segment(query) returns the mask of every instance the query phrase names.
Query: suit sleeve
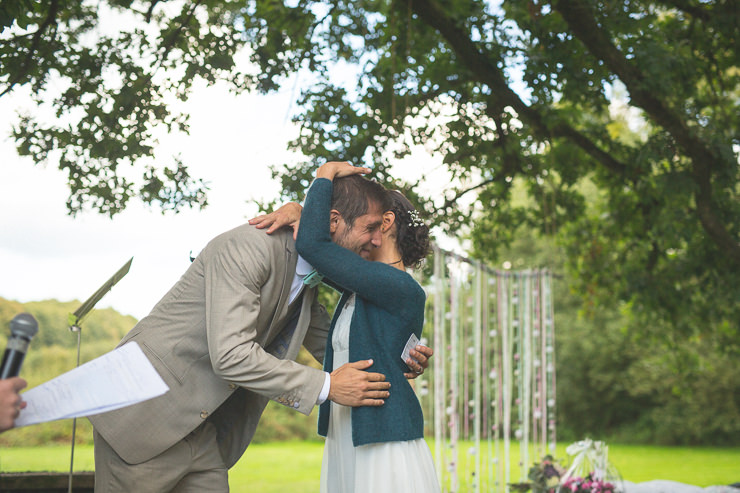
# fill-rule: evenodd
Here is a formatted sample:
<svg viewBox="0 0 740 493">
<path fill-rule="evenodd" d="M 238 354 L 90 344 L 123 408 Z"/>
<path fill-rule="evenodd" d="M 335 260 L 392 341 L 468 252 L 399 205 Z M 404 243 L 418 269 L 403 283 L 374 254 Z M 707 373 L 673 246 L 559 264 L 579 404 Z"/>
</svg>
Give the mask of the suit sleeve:
<svg viewBox="0 0 740 493">
<path fill-rule="evenodd" d="M 291 361 L 278 359 L 264 350 L 260 343 L 259 324 L 261 287 L 273 273 L 271 267 L 271 248 L 256 234 L 246 240 L 240 237 L 226 237 L 212 246 L 214 250 L 204 265 L 206 307 L 205 312 L 208 349 L 213 370 L 219 377 L 296 409 L 305 414 L 310 414 L 325 378 L 323 372 Z"/>
</svg>

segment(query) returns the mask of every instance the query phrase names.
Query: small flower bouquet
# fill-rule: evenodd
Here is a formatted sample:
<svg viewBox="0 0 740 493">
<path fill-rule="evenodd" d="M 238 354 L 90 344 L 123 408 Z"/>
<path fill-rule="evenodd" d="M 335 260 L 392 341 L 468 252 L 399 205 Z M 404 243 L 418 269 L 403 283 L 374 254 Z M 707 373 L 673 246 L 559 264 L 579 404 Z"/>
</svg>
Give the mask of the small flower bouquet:
<svg viewBox="0 0 740 493">
<path fill-rule="evenodd" d="M 545 493 L 556 493 L 561 476 L 565 470 L 549 455 L 543 458 L 542 463 L 536 463 L 528 470 L 528 478 L 531 482 L 509 484 L 511 491 L 520 492 Z"/>
<path fill-rule="evenodd" d="M 563 482 L 560 488 L 560 493 L 615 493 L 615 485 L 604 480 L 599 479 L 595 479 L 589 474 L 584 478 L 571 476 Z"/>
<path fill-rule="evenodd" d="M 541 464 L 535 464 L 529 471 L 528 477 L 532 482 L 532 489 L 533 493 L 554 493 L 560 481 L 560 477 L 564 471 L 553 459 L 551 455 L 546 455 Z"/>
<path fill-rule="evenodd" d="M 562 467 L 549 455 L 545 456 L 541 463 L 536 463 L 529 469 L 528 476 L 529 482 L 512 483 L 508 485 L 511 492 L 525 493 L 529 492 L 536 493 L 618 493 L 617 485 L 620 481 L 618 473 L 608 462 L 608 447 L 602 442 L 586 439 L 572 444 L 566 450 L 567 454 L 572 457 L 572 462 L 567 471 Z"/>
<path fill-rule="evenodd" d="M 587 439 L 574 443 L 567 447 L 566 452 L 569 456 L 573 457 L 571 466 L 561 477 L 558 493 L 614 493 L 618 490 L 616 485 L 619 481 L 619 476 L 617 472 L 608 461 L 608 448 L 604 442 Z"/>
</svg>

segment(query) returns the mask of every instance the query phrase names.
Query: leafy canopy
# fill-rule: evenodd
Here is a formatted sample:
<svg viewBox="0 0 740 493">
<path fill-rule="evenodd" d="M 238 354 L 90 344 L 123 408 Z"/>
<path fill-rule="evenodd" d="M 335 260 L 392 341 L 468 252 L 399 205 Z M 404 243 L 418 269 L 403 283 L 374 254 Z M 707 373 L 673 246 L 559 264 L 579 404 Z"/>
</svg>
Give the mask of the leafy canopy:
<svg viewBox="0 0 740 493">
<path fill-rule="evenodd" d="M 27 83 L 40 100 L 49 97 L 51 80 L 58 92 L 50 99 L 59 119 L 47 125 L 25 116 L 14 132 L 21 152 L 41 161 L 54 157 L 69 174 L 71 212 L 89 204 L 110 215 L 122 209 L 131 195 L 172 208 L 205 203 L 205 186 L 188 175 L 184 164 L 158 171 L 152 163 L 154 128 L 187 131 L 187 116 L 170 112 L 170 99 L 186 99 L 195 80 L 229 80 L 235 90 L 272 91 L 297 71 L 306 75 L 296 118 L 302 133 L 292 145 L 309 159 L 296 169 L 275 168 L 289 197 L 301 197 L 316 161 L 345 159 L 374 165 L 378 179 L 393 183 L 387 168 L 419 145 L 440 154 L 451 179 L 442 197 L 415 196 L 413 184 L 395 183 L 423 205 L 430 219 L 454 232 L 467 225 L 478 254 L 492 260 L 523 226 L 561 239 L 575 287 L 595 304 L 625 305 L 646 328 L 688 336 L 708 332 L 723 334 L 731 351 L 738 351 L 740 308 L 740 203 L 738 199 L 739 37 L 740 14 L 733 0 L 673 0 L 602 2 L 590 0 L 537 0 L 496 2 L 477 0 L 363 0 L 350 1 L 202 0 L 192 2 L 109 0 L 93 4 L 67 0 L 25 1 L 2 5 L 0 20 L 5 27 L 0 53 L 2 94 Z M 111 11 L 131 21 L 112 35 L 97 30 L 102 14 Z M 143 167 L 144 183 L 136 191 L 121 169 L 123 165 Z M 522 203 L 511 200 L 513 186 L 524 186 L 530 199 Z M 250 56 L 250 70 L 238 70 L 234 57 L 243 52 Z"/>
</svg>

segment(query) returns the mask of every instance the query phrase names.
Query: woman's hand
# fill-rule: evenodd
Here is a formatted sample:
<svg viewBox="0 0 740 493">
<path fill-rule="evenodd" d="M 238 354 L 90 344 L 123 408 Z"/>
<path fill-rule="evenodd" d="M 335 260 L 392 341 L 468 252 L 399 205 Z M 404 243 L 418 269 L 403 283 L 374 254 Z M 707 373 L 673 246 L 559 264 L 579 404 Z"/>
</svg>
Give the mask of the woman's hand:
<svg viewBox="0 0 740 493">
<path fill-rule="evenodd" d="M 249 220 L 248 223 L 255 226 L 258 229 L 268 228 L 266 233 L 270 234 L 284 226 L 288 226 L 293 228 L 293 236 L 295 240 L 299 226 L 302 209 L 300 204 L 294 202 L 290 202 L 285 204 L 276 210 L 270 213 L 258 216 Z"/>
<path fill-rule="evenodd" d="M 318 178 L 325 178 L 332 180 L 335 178 L 359 174 L 366 174 L 371 172 L 371 168 L 361 167 L 356 167 L 347 162 L 327 162 L 318 168 L 316 176 Z"/>
<path fill-rule="evenodd" d="M 414 379 L 423 374 L 426 369 L 429 365 L 429 360 L 432 356 L 434 352 L 432 348 L 422 345 L 417 345 L 414 349 L 410 350 L 410 358 L 406 360 L 406 365 L 413 371 L 404 373 L 405 377 L 410 380 Z"/>
</svg>

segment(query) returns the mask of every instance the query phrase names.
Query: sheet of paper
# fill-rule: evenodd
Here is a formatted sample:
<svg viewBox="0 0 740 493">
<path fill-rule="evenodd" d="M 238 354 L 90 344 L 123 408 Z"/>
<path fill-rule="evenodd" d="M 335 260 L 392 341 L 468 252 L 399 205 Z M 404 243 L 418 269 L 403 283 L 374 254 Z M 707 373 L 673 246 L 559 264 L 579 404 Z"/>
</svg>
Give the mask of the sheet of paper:
<svg viewBox="0 0 740 493">
<path fill-rule="evenodd" d="M 114 410 L 161 395 L 168 391 L 168 387 L 146 357 L 136 342 L 130 342 L 116 349 L 23 393 L 22 397 L 27 403 L 27 407 L 21 411 L 15 423 L 17 427 L 55 420 L 92 415 Z"/>
</svg>

